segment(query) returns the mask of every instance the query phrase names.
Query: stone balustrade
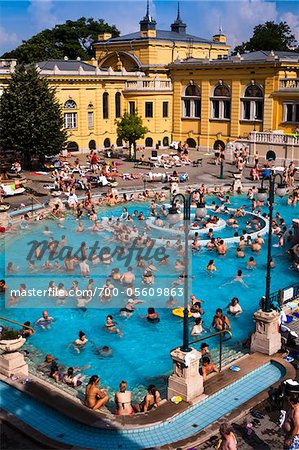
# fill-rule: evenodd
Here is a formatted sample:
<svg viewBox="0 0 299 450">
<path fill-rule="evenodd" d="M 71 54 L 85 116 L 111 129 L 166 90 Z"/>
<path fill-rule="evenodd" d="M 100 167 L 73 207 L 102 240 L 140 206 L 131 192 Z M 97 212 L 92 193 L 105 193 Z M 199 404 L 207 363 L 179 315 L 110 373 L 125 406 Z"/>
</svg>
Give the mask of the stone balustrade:
<svg viewBox="0 0 299 450">
<path fill-rule="evenodd" d="M 277 133 L 269 132 L 258 132 L 254 131 L 249 134 L 248 140 L 253 142 L 266 144 L 289 145 L 299 146 L 299 136 L 296 137 L 294 136 Z"/>
<path fill-rule="evenodd" d="M 280 80 L 280 85 L 279 90 L 282 91 L 298 91 L 299 93 L 299 78 L 285 78 Z"/>
<path fill-rule="evenodd" d="M 172 85 L 171 80 L 167 79 L 166 80 L 156 79 L 139 79 L 141 80 L 128 81 L 126 82 L 124 91 L 167 91 L 171 92 L 172 90 Z"/>
</svg>

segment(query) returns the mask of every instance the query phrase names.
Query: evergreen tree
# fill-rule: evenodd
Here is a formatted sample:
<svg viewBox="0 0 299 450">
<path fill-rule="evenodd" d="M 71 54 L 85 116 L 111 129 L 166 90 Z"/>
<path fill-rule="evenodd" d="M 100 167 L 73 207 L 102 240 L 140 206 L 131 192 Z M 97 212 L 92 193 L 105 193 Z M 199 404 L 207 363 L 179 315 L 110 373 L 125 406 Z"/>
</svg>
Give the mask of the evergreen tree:
<svg viewBox="0 0 299 450">
<path fill-rule="evenodd" d="M 31 159 L 37 157 L 41 159 L 46 155 L 54 155 L 60 152 L 61 149 L 65 147 L 67 134 L 63 127 L 63 118 L 61 106 L 55 96 L 55 90 L 49 86 L 47 80 L 39 76 L 35 67 L 30 67 L 18 66 L 12 75 L 11 79 L 0 100 L 0 147 L 4 150 L 13 150 L 22 154 L 23 158 L 23 164 L 26 168 L 30 168 L 31 164 Z"/>
<path fill-rule="evenodd" d="M 294 46 L 296 42 L 295 37 L 292 33 L 289 25 L 285 22 L 276 23 L 272 21 L 268 21 L 255 27 L 254 26 L 253 35 L 248 42 L 244 42 L 235 48 L 232 54 L 251 52 L 263 50 L 266 51 L 290 51 Z M 298 51 L 298 49 L 294 51 Z"/>
<path fill-rule="evenodd" d="M 129 159 L 132 160 L 132 145 L 134 152 L 134 160 L 136 160 L 136 143 L 139 139 L 143 139 L 148 130 L 143 124 L 142 119 L 137 113 L 131 114 L 125 112 L 122 118 L 118 121 L 116 121 L 118 138 L 122 139 L 129 144 Z"/>
</svg>

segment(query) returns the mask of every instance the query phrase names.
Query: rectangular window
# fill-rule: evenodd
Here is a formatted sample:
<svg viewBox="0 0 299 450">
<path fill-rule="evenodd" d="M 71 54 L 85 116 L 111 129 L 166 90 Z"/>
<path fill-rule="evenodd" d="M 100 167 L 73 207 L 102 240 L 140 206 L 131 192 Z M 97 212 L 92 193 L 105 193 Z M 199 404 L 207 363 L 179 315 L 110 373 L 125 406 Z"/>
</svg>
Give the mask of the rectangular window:
<svg viewBox="0 0 299 450">
<path fill-rule="evenodd" d="M 64 116 L 64 127 L 67 129 L 73 129 L 77 128 L 77 113 L 65 113 Z"/>
<path fill-rule="evenodd" d="M 129 104 L 129 114 L 135 114 L 135 103 L 134 101 L 130 101 Z"/>
<path fill-rule="evenodd" d="M 153 102 L 145 102 L 145 117 L 148 118 L 152 118 L 153 116 Z"/>
<path fill-rule="evenodd" d="M 246 120 L 250 120 L 250 101 L 244 101 L 243 104 L 243 119 Z"/>
<path fill-rule="evenodd" d="M 231 105 L 230 101 L 226 100 L 224 100 L 223 103 L 223 118 L 228 119 L 230 119 L 230 110 Z"/>
<path fill-rule="evenodd" d="M 88 126 L 89 130 L 91 127 L 92 129 L 94 125 L 93 122 L 93 113 L 94 112 L 90 111 L 88 113 Z"/>
<path fill-rule="evenodd" d="M 257 120 L 262 120 L 263 118 L 263 103 L 259 101 L 256 101 L 255 104 L 255 115 L 254 119 Z"/>
<path fill-rule="evenodd" d="M 283 111 L 284 111 L 283 117 L 283 121 L 285 122 L 289 122 L 298 123 L 299 121 L 299 103 L 291 102 L 293 103 L 284 103 L 284 107 Z"/>
<path fill-rule="evenodd" d="M 220 106 L 219 100 L 213 100 L 212 104 L 213 106 L 213 118 L 220 118 L 220 110 L 219 106 Z"/>
<path fill-rule="evenodd" d="M 167 118 L 168 116 L 168 110 L 169 102 L 165 101 L 164 101 L 162 105 L 163 112 L 162 110 L 162 112 L 163 118 Z"/>
<path fill-rule="evenodd" d="M 104 92 L 103 97 L 103 105 L 102 103 L 103 109 L 103 119 L 108 119 L 109 115 L 109 107 L 108 103 L 109 99 L 109 94 L 106 92 Z"/>
<path fill-rule="evenodd" d="M 190 100 L 185 99 L 184 102 L 184 117 L 191 117 L 191 104 Z"/>
<path fill-rule="evenodd" d="M 199 100 L 194 100 L 194 117 L 199 118 L 200 118 L 201 114 L 201 101 Z"/>
</svg>

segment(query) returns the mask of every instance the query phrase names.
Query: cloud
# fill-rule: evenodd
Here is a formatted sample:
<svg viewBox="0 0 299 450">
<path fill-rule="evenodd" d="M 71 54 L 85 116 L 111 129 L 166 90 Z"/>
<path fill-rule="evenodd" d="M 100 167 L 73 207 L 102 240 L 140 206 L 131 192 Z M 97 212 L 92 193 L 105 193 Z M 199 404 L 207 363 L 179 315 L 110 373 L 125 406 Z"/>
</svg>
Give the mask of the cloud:
<svg viewBox="0 0 299 450">
<path fill-rule="evenodd" d="M 20 40 L 16 33 L 14 32 L 8 33 L 4 27 L 0 26 L 0 44 L 1 42 L 0 50 L 0 54 L 2 54 L 14 48 L 20 41 Z"/>
<path fill-rule="evenodd" d="M 28 8 L 28 12 L 30 16 L 31 21 L 35 27 L 39 30 L 46 28 L 50 28 L 57 24 L 58 20 L 53 11 L 54 7 L 54 3 L 50 0 L 45 0 L 41 1 L 37 0 L 30 0 L 30 4 Z"/>
<path fill-rule="evenodd" d="M 282 14 L 281 14 L 279 18 L 281 21 L 285 21 L 289 25 L 291 29 L 293 34 L 294 34 L 297 41 L 298 43 L 299 41 L 299 15 L 296 15 L 291 12 L 286 12 Z"/>
<path fill-rule="evenodd" d="M 237 45 L 247 40 L 252 36 L 253 28 L 257 25 L 266 21 L 276 20 L 277 14 L 276 4 L 273 2 L 253 1 L 249 1 L 234 2 L 220 2 L 214 3 L 213 8 L 208 4 L 209 8 L 205 9 L 205 5 L 201 3 L 200 8 L 202 17 L 201 21 L 202 27 L 201 35 L 208 38 L 209 37 L 217 32 L 219 27 L 219 21 L 221 21 L 222 28 L 227 37 L 227 41 L 232 49 Z M 206 34 L 202 35 L 204 31 Z"/>
</svg>

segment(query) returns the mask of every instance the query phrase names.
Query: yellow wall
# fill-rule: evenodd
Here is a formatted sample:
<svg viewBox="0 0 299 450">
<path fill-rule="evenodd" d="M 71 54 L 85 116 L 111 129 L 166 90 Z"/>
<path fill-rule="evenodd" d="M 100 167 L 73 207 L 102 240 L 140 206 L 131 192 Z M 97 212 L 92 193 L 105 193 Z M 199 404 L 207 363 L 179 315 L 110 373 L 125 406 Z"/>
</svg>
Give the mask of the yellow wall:
<svg viewBox="0 0 299 450">
<path fill-rule="evenodd" d="M 150 64 L 154 66 L 148 70 L 148 73 L 165 70 L 160 65 L 166 66 L 177 59 L 184 59 L 189 57 L 198 58 L 216 58 L 220 55 L 227 55 L 230 47 L 225 45 L 220 45 L 216 42 L 212 44 L 200 44 L 196 43 L 190 44 L 183 42 L 174 42 L 153 40 L 149 40 L 140 42 L 116 43 L 99 43 L 95 44 L 96 54 L 96 58 L 100 66 L 107 67 L 115 65 L 117 58 L 117 53 L 122 52 L 127 52 L 137 57 L 141 64 L 147 65 Z M 120 54 L 118 56 L 123 62 L 125 67 L 128 62 L 125 57 Z M 129 70 L 129 64 L 126 68 Z"/>
</svg>

